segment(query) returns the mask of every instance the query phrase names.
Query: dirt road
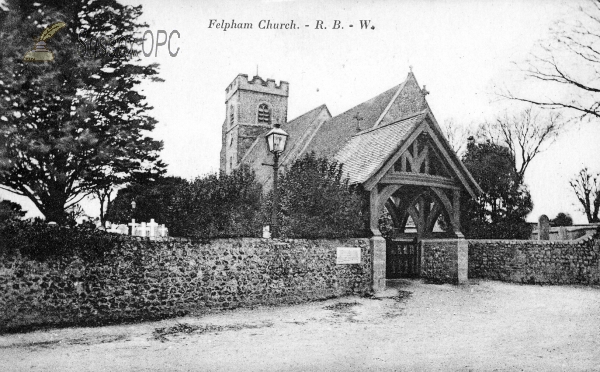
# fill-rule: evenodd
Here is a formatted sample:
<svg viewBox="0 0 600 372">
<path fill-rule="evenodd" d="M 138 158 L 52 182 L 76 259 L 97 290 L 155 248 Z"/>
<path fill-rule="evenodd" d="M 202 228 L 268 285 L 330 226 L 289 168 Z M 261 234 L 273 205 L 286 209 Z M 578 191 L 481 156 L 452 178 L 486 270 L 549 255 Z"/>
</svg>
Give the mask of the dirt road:
<svg viewBox="0 0 600 372">
<path fill-rule="evenodd" d="M 361 371 L 516 371 L 600 371 L 600 289 L 585 287 L 524 286 L 484 281 L 466 286 L 430 285 L 415 281 L 402 281 L 376 298 L 349 297 L 301 305 L 270 308 L 242 309 L 139 324 L 93 328 L 73 328 L 0 336 L 0 371 Z"/>
</svg>

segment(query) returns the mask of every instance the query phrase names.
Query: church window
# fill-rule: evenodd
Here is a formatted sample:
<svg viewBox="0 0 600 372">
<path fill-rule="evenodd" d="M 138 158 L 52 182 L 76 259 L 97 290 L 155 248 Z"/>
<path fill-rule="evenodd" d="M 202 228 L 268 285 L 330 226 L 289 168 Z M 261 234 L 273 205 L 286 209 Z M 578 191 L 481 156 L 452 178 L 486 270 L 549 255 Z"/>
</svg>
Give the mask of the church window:
<svg viewBox="0 0 600 372">
<path fill-rule="evenodd" d="M 234 123 L 234 111 L 233 106 L 230 106 L 229 111 L 229 123 L 231 127 Z"/>
<path fill-rule="evenodd" d="M 230 146 L 234 145 L 233 144 L 233 139 L 234 141 L 233 133 L 230 137 Z"/>
<path fill-rule="evenodd" d="M 261 124 L 270 124 L 271 122 L 271 111 L 268 105 L 263 103 L 259 105 L 258 110 L 258 123 Z"/>
</svg>

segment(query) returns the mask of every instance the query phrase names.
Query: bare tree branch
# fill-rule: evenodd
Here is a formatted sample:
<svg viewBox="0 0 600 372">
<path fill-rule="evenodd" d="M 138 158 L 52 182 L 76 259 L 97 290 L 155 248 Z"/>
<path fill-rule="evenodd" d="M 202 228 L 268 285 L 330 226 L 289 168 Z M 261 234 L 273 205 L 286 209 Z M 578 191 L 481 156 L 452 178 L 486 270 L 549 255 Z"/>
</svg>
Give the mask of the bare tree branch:
<svg viewBox="0 0 600 372">
<path fill-rule="evenodd" d="M 557 112 L 543 112 L 530 107 L 519 113 L 514 115 L 505 114 L 503 117 L 499 117 L 492 123 L 485 123 L 480 127 L 479 135 L 489 140 L 493 143 L 504 145 L 508 148 L 515 161 L 514 165 L 514 169 L 518 177 L 523 180 L 525 174 L 528 167 L 535 157 L 553 143 L 562 131 L 566 123 L 561 114 Z"/>
<path fill-rule="evenodd" d="M 582 207 L 582 211 L 584 212 L 589 223 L 600 222 L 600 220 L 598 216 L 600 207 L 600 175 L 590 173 L 587 167 L 579 171 L 579 172 L 569 183 L 573 190 Z"/>
<path fill-rule="evenodd" d="M 509 90 L 498 94 L 502 97 L 529 103 L 546 108 L 575 110 L 581 114 L 581 118 L 590 117 L 600 117 L 600 87 L 597 86 L 600 68 L 600 5 L 598 0 L 589 0 L 587 5 L 578 7 L 579 16 L 575 21 L 564 19 L 559 21 L 551 32 L 551 37 L 538 45 L 540 51 L 532 54 L 532 59 L 526 62 L 526 66 L 521 68 L 526 77 L 549 84 L 543 97 L 530 97 L 512 94 Z M 565 91 L 564 87 L 572 90 Z M 549 98 L 554 94 L 554 98 Z"/>
</svg>

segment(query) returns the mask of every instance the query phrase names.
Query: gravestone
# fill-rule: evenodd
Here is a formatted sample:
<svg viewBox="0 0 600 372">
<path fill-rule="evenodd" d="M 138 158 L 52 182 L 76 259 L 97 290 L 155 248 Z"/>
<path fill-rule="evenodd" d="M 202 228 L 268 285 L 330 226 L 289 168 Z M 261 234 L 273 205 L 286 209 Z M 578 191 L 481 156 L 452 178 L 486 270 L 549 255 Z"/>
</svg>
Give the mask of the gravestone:
<svg viewBox="0 0 600 372">
<path fill-rule="evenodd" d="M 558 240 L 569 240 L 569 239 L 566 227 L 565 226 L 561 226 L 559 227 L 558 236 Z"/>
<path fill-rule="evenodd" d="M 133 220 L 132 218 L 132 222 L 127 225 L 130 226 L 131 226 L 131 235 L 134 236 L 136 235 L 136 229 L 139 224 L 136 223 L 134 218 Z"/>
<path fill-rule="evenodd" d="M 119 234 L 128 235 L 129 231 L 129 230 L 127 226 L 128 225 L 120 224 L 116 229 Z"/>
<path fill-rule="evenodd" d="M 270 239 L 271 238 L 270 227 L 269 225 L 265 225 L 264 227 L 263 225 L 263 232 L 262 237 L 266 239 Z"/>
<path fill-rule="evenodd" d="M 538 223 L 538 240 L 549 240 L 550 230 L 550 222 L 549 218 L 545 215 L 541 215 L 539 218 Z"/>
<path fill-rule="evenodd" d="M 157 229 L 159 225 L 160 224 L 156 223 L 154 219 L 151 219 L 149 223 L 147 225 L 148 232 L 148 236 L 152 239 L 153 239 L 156 237 Z"/>
<path fill-rule="evenodd" d="M 161 237 L 167 237 L 168 235 L 168 230 L 163 223 L 159 228 L 158 230 L 160 238 Z"/>
</svg>

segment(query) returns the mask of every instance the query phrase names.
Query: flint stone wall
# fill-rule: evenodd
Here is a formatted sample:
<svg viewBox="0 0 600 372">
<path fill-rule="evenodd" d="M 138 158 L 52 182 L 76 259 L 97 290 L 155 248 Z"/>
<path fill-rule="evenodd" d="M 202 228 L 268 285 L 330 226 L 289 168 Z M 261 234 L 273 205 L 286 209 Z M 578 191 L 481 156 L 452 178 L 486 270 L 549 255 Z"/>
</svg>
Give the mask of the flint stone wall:
<svg viewBox="0 0 600 372">
<path fill-rule="evenodd" d="M 480 278 L 520 283 L 567 284 L 600 284 L 600 240 L 591 238 L 581 241 L 542 241 L 520 240 L 469 240 L 469 251 L 468 272 L 469 278 Z"/>
<path fill-rule="evenodd" d="M 421 250 L 422 254 L 421 263 L 421 277 L 430 282 L 437 283 L 466 284 L 468 280 L 467 275 L 467 242 L 463 239 L 423 239 L 421 243 Z"/>
<path fill-rule="evenodd" d="M 328 240 L 291 240 L 280 242 L 262 239 L 221 239 L 204 245 L 178 242 L 142 241 L 131 239 L 126 248 L 111 252 L 95 262 L 85 262 L 75 257 L 37 262 L 20 257 L 0 258 L 0 332 L 33 326 L 73 324 L 101 324 L 132 320 L 154 319 L 184 315 L 196 310 L 209 309 L 228 309 L 237 307 L 302 302 L 352 294 L 361 294 L 371 291 L 371 253 L 368 239 Z M 360 247 L 362 264 L 336 265 L 336 246 Z"/>
</svg>

